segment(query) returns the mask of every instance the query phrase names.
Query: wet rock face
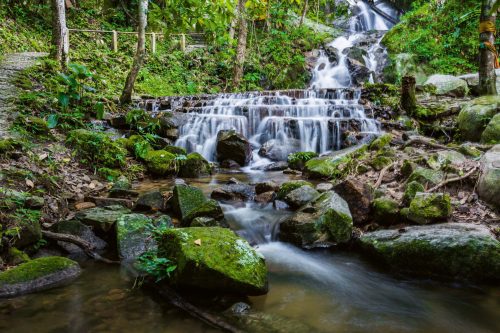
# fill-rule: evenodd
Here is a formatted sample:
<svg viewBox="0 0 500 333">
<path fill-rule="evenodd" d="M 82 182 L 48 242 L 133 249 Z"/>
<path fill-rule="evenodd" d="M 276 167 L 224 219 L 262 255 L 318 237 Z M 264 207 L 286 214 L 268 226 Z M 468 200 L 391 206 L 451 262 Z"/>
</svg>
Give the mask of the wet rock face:
<svg viewBox="0 0 500 333">
<path fill-rule="evenodd" d="M 59 257 L 43 257 L 26 262 L 11 269 L 0 273 L 0 298 L 5 297 L 13 297 L 29 293 L 35 292 L 52 288 L 68 282 L 80 275 L 81 271 L 79 264 L 67 258 Z"/>
<path fill-rule="evenodd" d="M 288 142 L 281 142 L 278 140 L 273 139 L 264 143 L 259 150 L 259 155 L 268 158 L 273 161 L 286 161 L 289 154 L 297 152 L 300 150 L 300 141 L 295 139 L 289 139 Z"/>
<path fill-rule="evenodd" d="M 481 174 L 478 182 L 477 191 L 480 198 L 487 203 L 497 209 L 500 209 L 500 145 L 497 144 L 484 155 L 481 160 Z"/>
<path fill-rule="evenodd" d="M 397 230 L 382 230 L 366 233 L 360 237 L 359 242 L 364 252 L 372 258 L 377 258 L 394 270 L 420 276 L 442 276 L 450 278 L 461 278 L 475 280 L 487 280 L 498 281 L 500 277 L 500 243 L 485 226 L 465 223 L 448 223 L 424 226 L 413 226 Z"/>
<path fill-rule="evenodd" d="M 216 151 L 217 159 L 220 163 L 226 160 L 232 160 L 242 166 L 247 165 L 251 161 L 252 157 L 252 150 L 249 141 L 240 134 L 233 130 L 221 130 L 217 135 Z"/>
<path fill-rule="evenodd" d="M 289 206 L 293 208 L 297 208 L 301 207 L 314 199 L 319 196 L 319 192 L 312 187 L 308 185 L 304 185 L 292 191 L 285 196 L 284 200 Z"/>
<path fill-rule="evenodd" d="M 198 227 L 194 228 L 170 229 L 164 233 L 159 244 L 159 256 L 174 260 L 177 265 L 170 280 L 172 284 L 181 287 L 204 289 L 222 294 L 257 295 L 266 294 L 268 290 L 267 271 L 264 258 L 260 255 L 249 245 L 247 241 L 239 237 L 230 229 L 215 227 Z"/>
<path fill-rule="evenodd" d="M 166 206 L 166 202 L 165 198 L 162 193 L 158 190 L 154 190 L 143 194 L 139 197 L 136 203 L 136 210 L 149 211 L 151 210 L 156 211 L 161 211 L 165 210 Z"/>
</svg>

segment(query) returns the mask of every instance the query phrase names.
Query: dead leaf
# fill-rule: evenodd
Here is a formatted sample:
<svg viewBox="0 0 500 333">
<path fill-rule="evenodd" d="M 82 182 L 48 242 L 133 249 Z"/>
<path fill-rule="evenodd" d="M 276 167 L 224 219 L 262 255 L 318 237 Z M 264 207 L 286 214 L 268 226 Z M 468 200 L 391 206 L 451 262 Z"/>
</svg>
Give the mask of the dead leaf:
<svg viewBox="0 0 500 333">
<path fill-rule="evenodd" d="M 46 153 L 42 153 L 44 154 L 41 154 L 38 156 L 40 161 L 42 161 L 48 157 L 48 154 Z"/>
<path fill-rule="evenodd" d="M 35 187 L 34 186 L 33 180 L 32 182 L 30 179 L 26 179 L 26 185 L 31 188 Z"/>
<path fill-rule="evenodd" d="M 202 239 L 198 239 L 194 241 L 194 244 L 200 246 L 201 246 L 202 241 L 200 240 Z"/>
</svg>

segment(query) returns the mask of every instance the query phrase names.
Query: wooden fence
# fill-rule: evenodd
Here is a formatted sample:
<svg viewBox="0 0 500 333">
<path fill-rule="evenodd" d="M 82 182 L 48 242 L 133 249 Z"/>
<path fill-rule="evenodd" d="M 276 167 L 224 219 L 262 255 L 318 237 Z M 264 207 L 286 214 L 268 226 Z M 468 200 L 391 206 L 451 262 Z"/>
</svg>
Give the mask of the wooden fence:
<svg viewBox="0 0 500 333">
<path fill-rule="evenodd" d="M 114 52 L 118 52 L 119 48 L 119 40 L 118 36 L 121 34 L 126 35 L 137 35 L 137 32 L 133 32 L 110 30 L 102 30 L 80 29 L 68 29 L 67 37 L 69 41 L 69 35 L 73 33 L 86 33 L 107 34 L 111 34 L 112 36 L 111 48 Z M 187 44 L 189 40 L 194 40 L 199 42 L 204 40 L 204 33 L 189 33 L 187 34 L 170 34 L 169 37 L 178 37 L 180 49 L 184 52 L 186 51 L 188 44 Z M 156 54 L 157 47 L 156 47 L 158 39 L 164 38 L 165 33 L 150 32 L 145 35 L 150 38 L 151 52 Z"/>
</svg>

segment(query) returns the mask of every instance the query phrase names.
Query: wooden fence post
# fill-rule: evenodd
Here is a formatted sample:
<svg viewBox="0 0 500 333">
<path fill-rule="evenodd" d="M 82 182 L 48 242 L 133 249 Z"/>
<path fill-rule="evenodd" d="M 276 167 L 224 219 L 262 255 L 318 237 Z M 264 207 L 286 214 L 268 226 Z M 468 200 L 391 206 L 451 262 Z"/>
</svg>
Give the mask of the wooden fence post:
<svg viewBox="0 0 500 333">
<path fill-rule="evenodd" d="M 151 51 L 153 54 L 156 53 L 156 33 L 154 32 L 152 32 L 151 37 Z"/>
<path fill-rule="evenodd" d="M 185 34 L 181 34 L 181 38 L 180 45 L 182 51 L 185 52 L 186 48 L 186 38 Z"/>
<path fill-rule="evenodd" d="M 113 52 L 118 52 L 118 35 L 117 31 L 113 30 L 112 33 L 113 34 L 112 43 Z"/>
</svg>

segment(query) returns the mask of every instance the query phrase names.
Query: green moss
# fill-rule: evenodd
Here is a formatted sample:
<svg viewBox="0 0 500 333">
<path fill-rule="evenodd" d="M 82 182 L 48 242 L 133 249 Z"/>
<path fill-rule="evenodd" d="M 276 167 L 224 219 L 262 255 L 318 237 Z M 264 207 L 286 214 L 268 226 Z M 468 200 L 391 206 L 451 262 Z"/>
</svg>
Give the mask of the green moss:
<svg viewBox="0 0 500 333">
<path fill-rule="evenodd" d="M 186 159 L 180 161 L 179 172 L 179 176 L 183 177 L 192 178 L 196 178 L 205 175 L 211 174 L 212 169 L 210 165 L 206 159 L 200 154 L 195 152 L 187 155 Z"/>
<path fill-rule="evenodd" d="M 286 195 L 290 193 L 290 192 L 303 186 L 306 185 L 313 187 L 313 185 L 309 182 L 301 180 L 296 180 L 298 181 L 292 181 L 283 183 L 280 187 L 277 193 L 277 198 L 280 199 L 284 199 Z"/>
<path fill-rule="evenodd" d="M 370 162 L 370 166 L 374 167 L 372 168 L 378 171 L 382 169 L 393 162 L 392 159 L 389 158 L 385 156 L 377 156 L 371 161 Z"/>
<path fill-rule="evenodd" d="M 318 156 L 318 154 L 314 152 L 296 152 L 298 153 L 293 153 L 288 155 L 287 162 L 288 160 L 288 166 L 292 169 L 298 170 L 302 170 L 307 162 L 313 158 L 319 157 Z"/>
<path fill-rule="evenodd" d="M 14 247 L 10 247 L 8 252 L 9 260 L 9 262 L 15 265 L 17 265 L 21 263 L 26 262 L 30 260 L 30 257 L 24 252 Z"/>
<path fill-rule="evenodd" d="M 159 255 L 175 261 L 177 267 L 170 282 L 176 284 L 226 292 L 233 292 L 252 295 L 265 293 L 267 289 L 267 271 L 264 260 L 244 239 L 238 237 L 230 229 L 215 227 L 199 227 L 195 228 L 171 229 L 163 233 L 159 246 Z M 196 246 L 195 241 L 201 243 Z"/>
<path fill-rule="evenodd" d="M 68 135 L 67 140 L 68 144 L 73 147 L 80 158 L 99 166 L 110 168 L 118 168 L 124 166 L 125 164 L 126 151 L 120 145 L 113 141 L 106 134 L 94 132 L 83 129 L 72 130 Z"/>
<path fill-rule="evenodd" d="M 202 191 L 195 187 L 184 185 L 176 185 L 173 190 L 173 195 L 171 201 L 173 209 L 177 216 L 183 219 L 192 211 L 207 201 Z"/>
<path fill-rule="evenodd" d="M 166 151 L 162 150 L 156 151 L 150 151 L 146 154 L 145 159 L 146 166 L 148 170 L 152 175 L 159 176 L 174 175 L 177 171 L 177 161 L 174 155 Z"/>
<path fill-rule="evenodd" d="M 369 150 L 380 150 L 387 146 L 391 141 L 392 139 L 392 135 L 387 133 L 379 137 L 372 142 L 371 142 L 369 146 Z"/>
<path fill-rule="evenodd" d="M 396 85 L 384 83 L 377 83 L 371 84 L 369 83 L 364 85 L 363 93 L 363 97 L 371 101 L 376 105 L 381 106 L 388 106 L 396 110 L 399 105 L 400 99 L 400 88 Z"/>
<path fill-rule="evenodd" d="M 444 177 L 444 174 L 440 171 L 433 170 L 419 167 L 417 167 L 408 178 L 408 182 L 416 181 L 416 182 L 420 183 L 425 186 L 432 185 L 436 185 L 442 181 Z"/>
<path fill-rule="evenodd" d="M 122 176 L 122 172 L 120 170 L 107 168 L 105 167 L 103 167 L 98 169 L 98 174 L 103 178 L 109 181 L 113 181 L 117 179 L 121 176 Z"/>
<path fill-rule="evenodd" d="M 69 259 L 62 257 L 41 257 L 43 258 L 34 259 L 6 271 L 0 273 L 0 285 L 9 284 L 13 284 L 31 281 L 44 276 L 78 265 L 77 263 Z"/>
<path fill-rule="evenodd" d="M 14 139 L 9 138 L 7 139 L 0 139 L 0 155 L 7 154 L 17 149 L 21 148 L 23 144 L 19 141 Z"/>
<path fill-rule="evenodd" d="M 464 155 L 476 158 L 480 157 L 482 154 L 482 152 L 478 149 L 475 147 L 470 145 L 470 144 L 464 143 L 466 144 L 463 144 L 458 148 L 460 153 L 464 154 Z"/>
<path fill-rule="evenodd" d="M 427 224 L 446 220 L 451 214 L 451 202 L 449 194 L 437 193 L 425 193 L 417 192 L 410 205 L 407 217 L 412 221 L 419 224 Z"/>
<path fill-rule="evenodd" d="M 495 144 L 500 143 L 500 113 L 498 113 L 489 122 L 481 136 L 481 142 L 489 144 Z"/>
<path fill-rule="evenodd" d="M 187 153 L 185 149 L 181 147 L 175 146 L 167 146 L 162 149 L 173 154 L 178 155 L 187 155 Z"/>
<path fill-rule="evenodd" d="M 195 218 L 202 217 L 208 217 L 212 218 L 216 220 L 220 220 L 224 218 L 224 214 L 221 207 L 217 201 L 210 199 L 199 205 L 191 210 L 182 220 L 182 227 L 189 227 L 191 223 Z"/>
<path fill-rule="evenodd" d="M 496 97 L 481 97 L 472 101 L 461 110 L 457 118 L 457 123 L 460 136 L 463 140 L 474 141 L 479 141 L 484 130 L 490 121 L 497 112 L 497 110 L 500 105 L 500 98 Z"/>
<path fill-rule="evenodd" d="M 392 199 L 385 197 L 374 199 L 373 204 L 373 212 L 374 218 L 376 222 L 383 225 L 387 225 L 394 224 L 400 222 L 400 214 L 399 203 Z"/>
<path fill-rule="evenodd" d="M 424 192 L 425 190 L 424 186 L 420 183 L 416 181 L 412 181 L 406 184 L 404 193 L 403 198 L 403 203 L 407 204 L 408 206 L 415 196 L 417 192 Z"/>
</svg>

